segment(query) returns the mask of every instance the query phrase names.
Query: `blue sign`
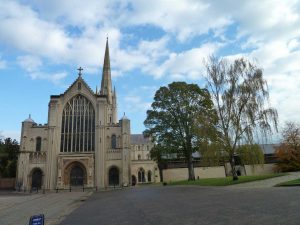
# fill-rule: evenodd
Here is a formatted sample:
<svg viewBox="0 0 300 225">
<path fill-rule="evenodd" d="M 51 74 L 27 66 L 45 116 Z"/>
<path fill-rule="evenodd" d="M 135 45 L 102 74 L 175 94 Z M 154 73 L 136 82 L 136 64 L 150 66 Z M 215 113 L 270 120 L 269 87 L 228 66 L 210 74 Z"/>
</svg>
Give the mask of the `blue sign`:
<svg viewBox="0 0 300 225">
<path fill-rule="evenodd" d="M 37 215 L 31 216 L 29 223 L 29 225 L 44 225 L 44 214 L 39 214 L 41 215 Z"/>
</svg>

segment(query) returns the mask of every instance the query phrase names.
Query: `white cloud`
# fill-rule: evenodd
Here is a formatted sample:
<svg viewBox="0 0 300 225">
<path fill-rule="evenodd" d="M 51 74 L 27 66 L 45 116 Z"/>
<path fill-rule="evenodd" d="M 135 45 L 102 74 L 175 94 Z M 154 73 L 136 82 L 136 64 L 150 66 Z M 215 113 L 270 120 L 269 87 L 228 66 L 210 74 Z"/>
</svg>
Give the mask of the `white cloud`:
<svg viewBox="0 0 300 225">
<path fill-rule="evenodd" d="M 67 73 L 65 72 L 52 73 L 38 72 L 33 72 L 28 74 L 30 75 L 30 76 L 33 80 L 38 79 L 48 80 L 56 84 L 59 84 L 61 80 L 65 78 L 67 75 Z"/>
<path fill-rule="evenodd" d="M 143 101 L 143 99 L 139 96 L 133 95 L 129 95 L 124 97 L 125 109 L 126 111 L 131 112 L 144 112 L 149 109 L 150 109 L 151 103 L 152 102 L 147 102 Z"/>
<path fill-rule="evenodd" d="M 42 65 L 43 64 L 41 59 L 39 57 L 31 55 L 27 55 L 23 56 L 19 56 L 17 59 L 18 62 L 20 66 L 24 69 L 29 72 L 33 72 L 38 70 Z"/>
<path fill-rule="evenodd" d="M 57 82 L 67 76 L 66 72 L 47 73 L 41 68 L 51 65 L 60 65 L 64 64 L 82 66 L 85 72 L 92 73 L 99 70 L 103 62 L 104 44 L 107 33 L 109 37 L 112 71 L 112 75 L 116 77 L 132 70 L 137 69 L 156 78 L 192 80 L 199 80 L 202 69 L 202 59 L 224 47 L 230 45 L 237 49 L 231 55 L 231 48 L 223 52 L 227 58 L 245 55 L 257 60 L 264 69 L 265 76 L 270 84 L 272 102 L 278 109 L 283 118 L 296 118 L 299 111 L 295 99 L 299 98 L 300 91 L 297 86 L 299 82 L 300 67 L 298 61 L 300 54 L 300 4 L 298 0 L 272 1 L 262 1 L 258 0 L 248 1 L 227 0 L 223 1 L 195 0 L 178 1 L 172 0 L 163 1 L 157 0 L 149 1 L 143 0 L 107 1 L 92 0 L 85 2 L 77 0 L 73 1 L 62 0 L 44 1 L 32 0 L 29 5 L 23 4 L 13 1 L 4 1 L 0 6 L 0 42 L 19 52 L 18 62 L 30 75 L 34 79 L 44 79 Z M 162 30 L 162 36 L 149 40 L 143 40 L 140 36 L 136 44 L 128 46 L 121 45 L 132 35 L 123 33 L 124 28 L 148 25 Z M 142 99 L 134 99 L 129 96 L 127 101 L 138 105 L 139 101 L 145 108 L 148 103 L 143 103 Z M 178 44 L 190 46 L 176 51 L 172 47 Z M 0 61 L 0 68 L 5 68 L 7 59 L 2 57 Z M 191 43 L 195 37 L 203 40 L 196 45 Z M 233 31 L 228 31 L 230 27 L 234 26 Z M 244 52 L 238 52 L 241 47 Z M 217 44 L 214 39 L 220 40 Z M 231 32 L 235 35 L 227 35 Z"/>
<path fill-rule="evenodd" d="M 1 57 L 0 60 L 0 69 L 5 69 L 7 64 L 5 60 L 1 60 Z"/>
<path fill-rule="evenodd" d="M 2 55 L 0 52 L 0 69 L 5 69 L 7 66 L 7 61 L 3 59 L 2 60 Z"/>
<path fill-rule="evenodd" d="M 232 23 L 230 17 L 226 15 L 219 16 L 215 13 L 214 6 L 210 2 L 194 0 L 178 1 L 171 0 L 167 1 L 162 1 L 158 0 L 152 1 L 142 0 L 144 1 L 137 0 L 132 1 L 128 1 L 132 3 L 132 7 L 128 14 L 128 24 L 152 24 L 168 32 L 175 33 L 178 39 L 183 42 L 188 39 L 195 36 L 207 33 L 211 30 L 218 30 Z"/>
<path fill-rule="evenodd" d="M 156 68 L 147 68 L 149 73 L 153 73 L 153 74 L 157 79 L 169 73 L 170 78 L 174 80 L 179 79 L 184 79 L 195 80 L 199 79 L 203 73 L 203 60 L 212 54 L 216 53 L 216 52 L 221 46 L 221 44 L 215 43 L 217 44 L 207 43 L 202 45 L 198 48 L 194 48 L 180 53 L 171 53 L 168 58 L 163 64 Z"/>
</svg>

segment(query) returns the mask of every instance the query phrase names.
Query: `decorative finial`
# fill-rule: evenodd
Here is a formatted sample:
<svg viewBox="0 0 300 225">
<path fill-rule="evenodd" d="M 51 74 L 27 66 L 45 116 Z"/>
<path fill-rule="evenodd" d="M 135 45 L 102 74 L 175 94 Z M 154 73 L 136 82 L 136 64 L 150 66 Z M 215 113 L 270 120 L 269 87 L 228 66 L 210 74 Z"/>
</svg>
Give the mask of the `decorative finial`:
<svg viewBox="0 0 300 225">
<path fill-rule="evenodd" d="M 79 71 L 78 75 L 81 76 L 82 74 L 82 70 L 83 70 L 80 66 L 77 70 Z"/>
<path fill-rule="evenodd" d="M 125 111 L 124 114 L 123 116 L 125 116 Z"/>
<path fill-rule="evenodd" d="M 31 114 L 29 114 L 29 119 L 31 119 Z"/>
<path fill-rule="evenodd" d="M 106 38 L 108 42 L 108 33 L 106 35 L 107 37 Z"/>
</svg>

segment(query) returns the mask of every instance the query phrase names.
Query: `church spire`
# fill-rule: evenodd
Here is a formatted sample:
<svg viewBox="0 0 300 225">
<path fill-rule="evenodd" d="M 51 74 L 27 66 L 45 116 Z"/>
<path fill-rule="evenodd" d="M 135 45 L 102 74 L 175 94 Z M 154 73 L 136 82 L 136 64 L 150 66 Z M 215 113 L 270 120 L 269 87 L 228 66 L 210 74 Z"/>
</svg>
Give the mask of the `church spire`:
<svg viewBox="0 0 300 225">
<path fill-rule="evenodd" d="M 100 94 L 102 95 L 106 95 L 108 98 L 109 102 L 113 101 L 112 100 L 112 87 L 111 76 L 110 61 L 109 52 L 108 39 L 107 37 L 106 46 L 104 60 L 102 77 Z"/>
</svg>

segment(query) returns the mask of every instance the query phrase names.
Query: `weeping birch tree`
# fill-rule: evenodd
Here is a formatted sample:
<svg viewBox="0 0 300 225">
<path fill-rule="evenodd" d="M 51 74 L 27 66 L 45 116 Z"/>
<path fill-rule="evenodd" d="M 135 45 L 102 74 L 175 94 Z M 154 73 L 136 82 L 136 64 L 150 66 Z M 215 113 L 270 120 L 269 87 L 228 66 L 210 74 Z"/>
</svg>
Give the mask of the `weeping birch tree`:
<svg viewBox="0 0 300 225">
<path fill-rule="evenodd" d="M 263 70 L 244 58 L 237 59 L 232 62 L 224 59 L 219 59 L 211 56 L 206 64 L 206 73 L 207 87 L 210 92 L 212 98 L 218 115 L 218 122 L 217 129 L 220 135 L 222 151 L 226 154 L 229 160 L 232 172 L 233 180 L 237 180 L 238 178 L 235 167 L 234 157 L 238 152 L 239 146 L 244 145 L 250 145 L 254 144 L 254 139 L 256 132 L 265 135 L 271 134 L 274 129 L 277 133 L 277 127 L 278 115 L 276 109 L 269 107 L 269 93 L 267 83 L 263 76 Z"/>
</svg>

